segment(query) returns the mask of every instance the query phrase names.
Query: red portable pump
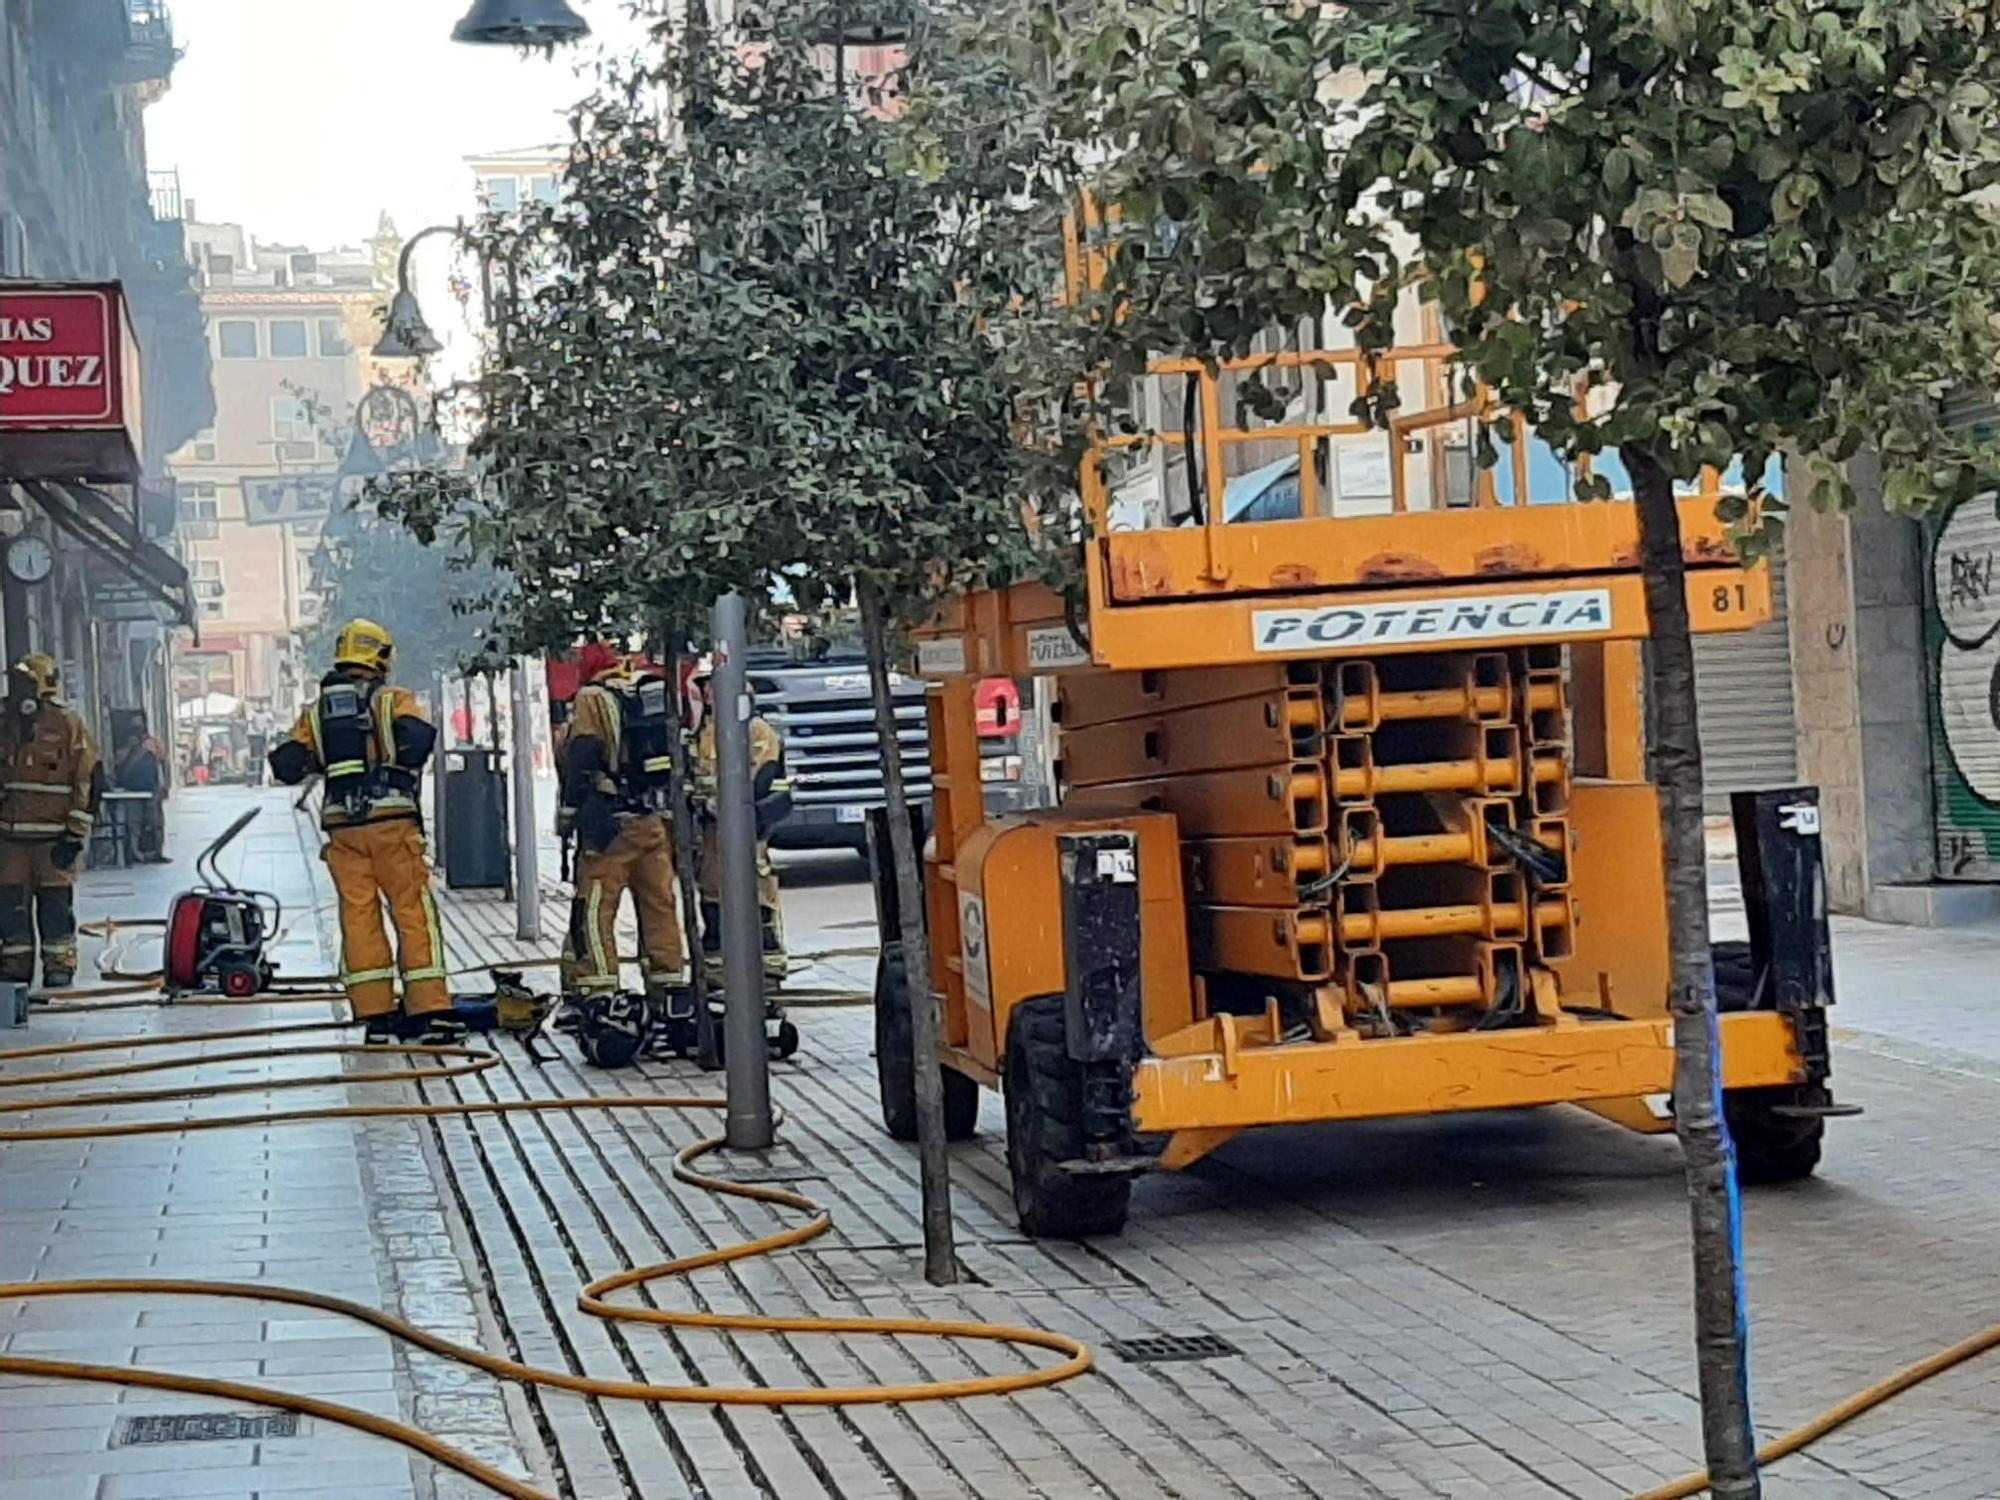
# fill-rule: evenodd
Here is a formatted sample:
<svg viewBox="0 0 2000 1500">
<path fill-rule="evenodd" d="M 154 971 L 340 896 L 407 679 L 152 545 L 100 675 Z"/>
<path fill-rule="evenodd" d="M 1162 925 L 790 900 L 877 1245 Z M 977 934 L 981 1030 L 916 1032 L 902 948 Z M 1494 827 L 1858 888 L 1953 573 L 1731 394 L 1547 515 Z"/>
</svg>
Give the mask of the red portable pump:
<svg viewBox="0 0 2000 1500">
<path fill-rule="evenodd" d="M 279 926 L 283 908 L 274 894 L 238 888 L 222 875 L 216 857 L 261 811 L 254 807 L 241 815 L 195 860 L 199 885 L 175 897 L 168 913 L 162 963 L 165 994 L 170 998 L 192 993 L 217 993 L 239 998 L 255 995 L 272 986 L 275 971 L 264 955 L 264 947 Z"/>
</svg>

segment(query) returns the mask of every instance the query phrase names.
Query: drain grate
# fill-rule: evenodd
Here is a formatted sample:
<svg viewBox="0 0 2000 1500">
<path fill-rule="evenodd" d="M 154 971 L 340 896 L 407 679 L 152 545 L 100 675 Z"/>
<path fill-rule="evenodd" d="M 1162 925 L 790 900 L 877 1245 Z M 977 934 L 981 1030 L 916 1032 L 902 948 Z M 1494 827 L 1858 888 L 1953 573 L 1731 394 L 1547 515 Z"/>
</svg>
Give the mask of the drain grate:
<svg viewBox="0 0 2000 1500">
<path fill-rule="evenodd" d="M 1127 1362 L 1169 1362 L 1202 1360 L 1237 1355 L 1241 1352 L 1231 1343 L 1216 1334 L 1168 1334 L 1109 1340 L 1107 1347 Z"/>
<path fill-rule="evenodd" d="M 190 1442 L 260 1440 L 298 1436 L 300 1419 L 296 1413 L 220 1413 L 130 1416 L 120 1419 L 112 1446 L 155 1445 Z"/>
</svg>

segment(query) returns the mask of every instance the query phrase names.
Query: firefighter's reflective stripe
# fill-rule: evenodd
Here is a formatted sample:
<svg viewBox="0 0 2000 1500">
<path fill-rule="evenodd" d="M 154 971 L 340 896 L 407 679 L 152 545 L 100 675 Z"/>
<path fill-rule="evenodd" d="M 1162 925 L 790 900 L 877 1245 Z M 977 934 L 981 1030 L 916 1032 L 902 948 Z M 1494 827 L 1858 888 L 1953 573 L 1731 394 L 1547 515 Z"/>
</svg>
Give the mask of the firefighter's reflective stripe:
<svg viewBox="0 0 2000 1500">
<path fill-rule="evenodd" d="M 0 836 L 17 835 L 56 837 L 70 831 L 67 824 L 15 821 L 13 822 L 0 822 Z"/>
<path fill-rule="evenodd" d="M 365 761 L 342 761 L 325 768 L 325 774 L 330 777 L 358 774 L 366 771 L 367 766 Z"/>
<path fill-rule="evenodd" d="M 46 782 L 9 782 L 4 784 L 6 791 L 13 792 L 70 795 L 79 790 L 66 784 Z"/>
<path fill-rule="evenodd" d="M 642 768 L 648 775 L 661 775 L 668 774 L 672 767 L 672 757 L 665 755 L 647 758 L 643 763 Z"/>
<path fill-rule="evenodd" d="M 352 986 L 370 983 L 395 980 L 397 971 L 392 967 L 360 971 L 342 972 L 341 979 L 342 986 Z"/>
<path fill-rule="evenodd" d="M 408 982 L 449 978 L 445 960 L 440 916 L 432 893 L 427 885 L 421 893 L 431 954 L 431 963 L 422 968 L 405 970 L 402 977 Z"/>
<path fill-rule="evenodd" d="M 578 987 L 580 992 L 589 993 L 616 989 L 619 975 L 615 954 L 608 954 L 602 939 L 603 924 L 601 919 L 603 890 L 601 881 L 592 880 L 587 903 L 587 929 L 592 972 L 581 977 Z"/>
<path fill-rule="evenodd" d="M 401 690 L 385 684 L 378 692 L 375 699 L 374 712 L 380 765 L 394 766 L 396 754 L 394 735 L 395 704 Z"/>
</svg>

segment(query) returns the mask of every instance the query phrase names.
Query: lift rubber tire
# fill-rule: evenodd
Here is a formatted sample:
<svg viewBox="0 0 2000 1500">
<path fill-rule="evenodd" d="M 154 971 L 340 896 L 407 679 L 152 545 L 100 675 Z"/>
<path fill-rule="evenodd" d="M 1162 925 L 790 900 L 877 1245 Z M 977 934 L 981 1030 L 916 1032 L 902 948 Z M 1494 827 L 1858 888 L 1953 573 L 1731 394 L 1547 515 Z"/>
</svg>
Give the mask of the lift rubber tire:
<svg viewBox="0 0 2000 1500">
<path fill-rule="evenodd" d="M 1021 1228 L 1029 1237 L 1073 1239 L 1120 1233 L 1128 1216 L 1132 1179 L 1122 1175 L 1083 1175 L 1064 1172 L 1059 1164 L 1080 1157 L 1085 1149 L 1081 1121 L 1082 1083 L 1078 1067 L 1069 1057 L 1065 1033 L 1064 996 L 1028 999 L 1015 1006 L 1008 1037 L 1004 1078 L 1007 1121 L 1007 1152 L 1014 1200 Z"/>
<path fill-rule="evenodd" d="M 888 943 L 881 950 L 876 974 L 874 1014 L 876 1065 L 883 1123 L 888 1135 L 901 1142 L 915 1142 L 918 1136 L 915 1084 L 915 1053 L 906 969 L 901 943 Z M 976 1081 L 949 1067 L 941 1067 L 946 1139 L 953 1141 L 968 1140 L 976 1133 L 980 1089 Z"/>
<path fill-rule="evenodd" d="M 1739 1180 L 1748 1185 L 1765 1185 L 1806 1179 L 1814 1173 L 1821 1158 L 1825 1121 L 1822 1117 L 1791 1117 L 1778 1112 L 1783 1106 L 1824 1106 L 1830 1097 L 1824 1085 L 1813 1085 L 1729 1091 L 1724 1095 L 1726 1119 L 1736 1148 Z M 1758 976 L 1748 942 L 1714 943 L 1712 952 L 1719 1012 L 1728 1013 L 1752 1010 L 1758 1004 Z"/>
</svg>

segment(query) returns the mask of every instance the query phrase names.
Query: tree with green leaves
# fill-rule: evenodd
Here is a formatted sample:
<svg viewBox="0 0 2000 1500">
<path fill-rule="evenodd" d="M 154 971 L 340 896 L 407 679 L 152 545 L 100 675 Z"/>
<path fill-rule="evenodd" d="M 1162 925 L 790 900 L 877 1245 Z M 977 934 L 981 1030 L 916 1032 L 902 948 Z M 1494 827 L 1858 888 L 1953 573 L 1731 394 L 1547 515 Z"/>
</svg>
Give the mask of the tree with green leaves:
<svg viewBox="0 0 2000 1500">
<path fill-rule="evenodd" d="M 1991 390 L 2000 371 L 1992 292 L 2000 280 L 2000 138 L 1990 123 L 2000 88 L 2000 23 L 1983 0 L 1355 0 L 1337 6 L 1274 6 L 1258 0 L 1111 0 L 1065 23 L 1052 11 L 1041 24 L 1067 136 L 1127 238 L 1103 294 L 1120 316 L 1100 322 L 1105 369 L 1136 371 L 1152 349 L 1240 353 L 1259 332 L 1338 311 L 1364 351 L 1388 347 L 1395 299 L 1412 286 L 1437 304 L 1460 349 L 1464 373 L 1496 393 L 1496 424 L 1519 412 L 1565 460 L 1599 460 L 1577 498 L 1607 500 L 1621 465 L 1638 512 L 1651 631 L 1652 767 L 1663 805 L 1676 1051 L 1675 1110 L 1692 1211 L 1704 1438 L 1714 1492 L 1732 1499 L 1759 1493 L 1747 1384 L 1747 1326 L 1732 1153 L 1719 1079 L 1702 829 L 1702 770 L 1675 486 L 1740 462 L 1749 493 L 1725 503 L 1753 557 L 1775 536 L 1784 503 L 1759 482 L 1774 456 L 1795 461 L 1820 504 L 1852 502 L 1844 465 L 1864 448 L 1880 454 L 1887 503 L 1907 512 L 1975 492 L 1989 458 L 1940 422 L 1939 397 L 1960 384 Z"/>
<path fill-rule="evenodd" d="M 553 646 L 592 633 L 665 623 L 681 639 L 697 610 L 728 589 L 813 607 L 858 603 L 883 745 L 897 743 L 890 675 L 899 629 L 931 615 L 939 596 L 976 578 L 999 583 L 1067 560 L 1059 514 L 1033 515 L 1049 452 L 1019 443 L 1016 392 L 998 361 L 1002 321 L 1060 283 L 1061 237 L 1031 187 L 1045 142 L 1010 63 L 951 46 L 959 17 L 917 5 L 863 18 L 861 7 L 787 3 L 760 12 L 754 30 L 710 31 L 701 13 L 659 12 L 648 53 L 608 67 L 576 113 L 562 201 L 474 230 L 474 250 L 505 274 L 493 349 L 477 385 L 476 485 L 404 481 L 389 508 L 420 533 L 450 523 L 514 582 L 502 608 L 517 645 Z M 884 756 L 888 823 L 903 914 L 901 944 L 916 1037 L 928 1276 L 955 1278 L 922 874 L 898 755 Z"/>
</svg>

